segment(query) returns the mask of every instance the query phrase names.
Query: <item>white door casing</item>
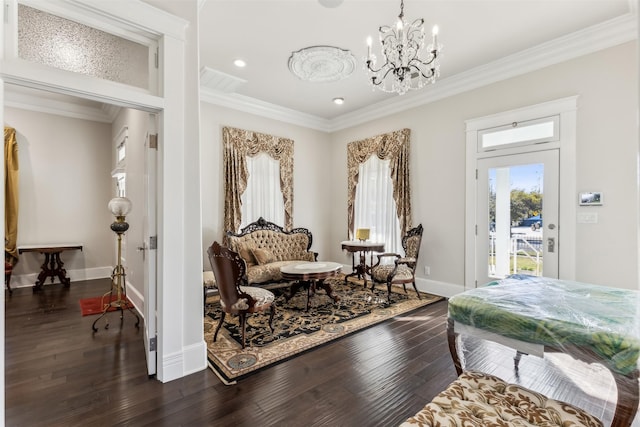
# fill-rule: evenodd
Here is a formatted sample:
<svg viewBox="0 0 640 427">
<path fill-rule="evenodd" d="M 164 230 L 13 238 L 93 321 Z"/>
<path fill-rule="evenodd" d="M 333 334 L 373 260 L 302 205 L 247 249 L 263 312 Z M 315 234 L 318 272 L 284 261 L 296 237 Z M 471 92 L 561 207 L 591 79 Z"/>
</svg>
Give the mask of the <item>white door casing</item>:
<svg viewBox="0 0 640 427">
<path fill-rule="evenodd" d="M 478 221 L 478 201 L 476 172 L 479 160 L 499 156 L 505 156 L 549 150 L 558 150 L 559 154 L 559 206 L 557 234 L 556 247 L 559 261 L 558 268 L 558 278 L 570 280 L 575 279 L 576 203 L 576 136 L 577 96 L 573 96 L 466 121 L 466 175 L 465 196 L 466 200 L 465 217 L 465 290 L 483 285 L 477 275 L 479 263 L 486 263 L 487 259 L 478 259 L 477 248 L 479 238 L 476 234 L 476 227 L 482 228 Z M 482 151 L 478 149 L 478 135 L 482 130 L 517 122 L 521 122 L 551 116 L 559 116 L 559 140 L 552 142 L 504 148 L 498 154 L 494 151 Z"/>
<path fill-rule="evenodd" d="M 193 204 L 199 206 L 199 200 L 194 196 L 200 191 L 194 191 L 176 200 L 175 194 L 182 194 L 186 185 L 199 190 L 199 183 L 184 174 L 185 163 L 198 162 L 197 150 L 185 150 L 186 145 L 198 142 L 185 141 L 186 126 L 184 117 L 185 105 L 185 43 L 189 22 L 139 1 L 129 1 L 125 10 L 119 2 L 98 2 L 90 0 L 62 0 L 55 2 L 32 2 L 36 8 L 40 5 L 57 8 L 51 12 L 90 26 L 99 24 L 101 30 L 121 35 L 132 32 L 155 38 L 159 45 L 157 91 L 149 92 L 121 84 L 24 61 L 17 57 L 17 0 L 5 0 L 0 15 L 2 21 L 4 41 L 0 58 L 0 88 L 4 89 L 5 82 L 36 89 L 40 89 L 155 113 L 158 118 L 158 185 L 157 190 L 158 220 L 157 281 L 158 379 L 163 383 L 206 368 L 206 347 L 201 334 L 194 334 L 187 331 L 201 330 L 202 318 L 196 310 L 187 311 L 182 303 L 185 299 L 185 265 L 192 266 L 195 253 L 201 252 L 200 235 L 183 233 L 181 229 L 187 215 L 182 206 Z"/>
</svg>

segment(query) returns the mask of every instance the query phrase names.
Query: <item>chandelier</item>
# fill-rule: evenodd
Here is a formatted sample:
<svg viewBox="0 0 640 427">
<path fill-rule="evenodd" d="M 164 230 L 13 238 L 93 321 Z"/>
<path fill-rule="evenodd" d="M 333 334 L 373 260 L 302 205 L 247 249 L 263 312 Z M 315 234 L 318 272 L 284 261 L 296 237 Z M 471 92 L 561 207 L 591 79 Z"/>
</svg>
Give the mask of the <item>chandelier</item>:
<svg viewBox="0 0 640 427">
<path fill-rule="evenodd" d="M 427 48 L 426 57 L 421 58 L 421 52 L 424 48 L 424 18 L 417 19 L 409 25 L 404 19 L 404 0 L 401 0 L 400 14 L 395 26 L 380 26 L 379 31 L 379 36 L 384 62 L 380 68 L 376 68 L 376 56 L 371 52 L 372 44 L 371 36 L 367 40 L 368 49 L 365 68 L 369 76 L 372 87 L 380 89 L 385 92 L 404 94 L 408 91 L 419 89 L 430 83 L 434 83 L 439 74 L 439 55 L 442 48 L 437 39 L 438 27 L 434 25 L 432 33 L 432 42 Z"/>
</svg>

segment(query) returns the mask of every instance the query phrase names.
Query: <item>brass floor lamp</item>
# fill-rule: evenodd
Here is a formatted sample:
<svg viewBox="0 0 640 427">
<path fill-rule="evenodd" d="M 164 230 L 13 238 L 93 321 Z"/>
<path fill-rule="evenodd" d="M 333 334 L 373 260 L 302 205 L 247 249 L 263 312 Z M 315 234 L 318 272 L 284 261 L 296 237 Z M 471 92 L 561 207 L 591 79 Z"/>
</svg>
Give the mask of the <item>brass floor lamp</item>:
<svg viewBox="0 0 640 427">
<path fill-rule="evenodd" d="M 129 225 L 125 220 L 126 215 L 131 211 L 131 204 L 130 200 L 124 197 L 116 197 L 111 200 L 108 205 L 109 209 L 117 219 L 112 223 L 110 227 L 117 235 L 117 264 L 114 268 L 111 277 L 111 287 L 110 291 L 104 294 L 102 298 L 103 313 L 93 322 L 92 328 L 94 332 L 97 332 L 96 324 L 102 318 L 113 308 L 120 313 L 121 326 L 124 320 L 124 311 L 126 310 L 132 313 L 136 319 L 136 328 L 139 328 L 140 319 L 127 299 L 126 294 L 126 276 L 124 268 L 122 264 L 121 248 L 122 236 L 128 229 Z M 106 320 L 105 330 L 109 327 L 109 322 L 107 317 Z M 105 301 L 108 295 L 108 302 Z M 113 300 L 114 295 L 117 297 Z"/>
</svg>

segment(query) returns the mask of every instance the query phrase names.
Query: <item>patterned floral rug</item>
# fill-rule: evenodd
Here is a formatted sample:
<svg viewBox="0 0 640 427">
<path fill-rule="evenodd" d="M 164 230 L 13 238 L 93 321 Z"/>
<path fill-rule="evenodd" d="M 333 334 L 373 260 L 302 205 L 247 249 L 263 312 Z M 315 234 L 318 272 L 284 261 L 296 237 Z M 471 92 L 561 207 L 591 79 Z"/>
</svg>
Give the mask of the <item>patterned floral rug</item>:
<svg viewBox="0 0 640 427">
<path fill-rule="evenodd" d="M 420 300 L 410 284 L 405 295 L 402 286 L 392 288 L 391 305 L 387 300 L 386 285 L 370 290 L 370 282 L 365 290 L 362 281 L 350 281 L 345 284 L 343 276 L 328 280 L 339 300 L 336 304 L 321 290 L 311 297 L 309 311 L 305 311 L 306 301 L 306 291 L 301 289 L 288 302 L 285 297 L 289 292 L 289 287 L 272 289 L 276 296 L 277 311 L 273 321 L 274 330 L 273 335 L 268 326 L 268 313 L 248 315 L 246 323 L 246 348 L 242 351 L 238 317 L 228 314 L 214 344 L 213 335 L 220 317 L 220 309 L 218 303 L 208 304 L 204 320 L 204 333 L 208 348 L 208 361 L 210 367 L 224 383 L 230 384 L 250 374 L 357 331 L 440 300 L 442 298 L 422 292 Z"/>
</svg>

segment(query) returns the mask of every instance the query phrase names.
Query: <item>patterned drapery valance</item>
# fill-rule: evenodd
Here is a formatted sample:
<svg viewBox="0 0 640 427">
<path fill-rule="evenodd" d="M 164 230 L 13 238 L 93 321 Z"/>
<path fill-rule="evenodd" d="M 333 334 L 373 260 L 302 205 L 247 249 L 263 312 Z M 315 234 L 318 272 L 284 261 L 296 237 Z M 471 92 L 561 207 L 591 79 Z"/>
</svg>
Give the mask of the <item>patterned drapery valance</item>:
<svg viewBox="0 0 640 427">
<path fill-rule="evenodd" d="M 393 183 L 393 197 L 396 203 L 398 217 L 402 234 L 406 233 L 411 227 L 412 220 L 410 179 L 409 168 L 409 152 L 410 128 L 397 131 L 349 143 L 347 149 L 348 183 L 348 231 L 350 240 L 354 238 L 354 225 L 355 207 L 354 203 L 359 176 L 359 164 L 366 162 L 374 153 L 381 160 L 390 160 L 390 176 Z"/>
<path fill-rule="evenodd" d="M 223 145 L 225 180 L 224 231 L 232 231 L 237 232 L 241 223 L 241 197 L 247 187 L 248 178 L 246 156 L 254 157 L 262 152 L 279 161 L 280 169 L 280 184 L 284 203 L 285 231 L 293 228 L 293 140 L 246 130 L 230 127 L 223 127 Z"/>
</svg>

